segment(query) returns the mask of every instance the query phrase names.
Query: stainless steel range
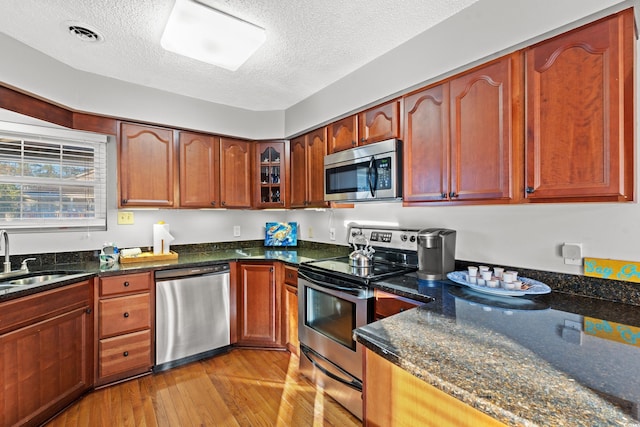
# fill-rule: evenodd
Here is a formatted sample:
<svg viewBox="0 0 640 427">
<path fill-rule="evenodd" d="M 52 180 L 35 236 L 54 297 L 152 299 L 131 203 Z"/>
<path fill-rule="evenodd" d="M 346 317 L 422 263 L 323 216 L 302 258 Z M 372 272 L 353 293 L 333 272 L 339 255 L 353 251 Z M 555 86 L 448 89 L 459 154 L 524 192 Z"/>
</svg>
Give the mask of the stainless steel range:
<svg viewBox="0 0 640 427">
<path fill-rule="evenodd" d="M 362 347 L 353 338 L 353 330 L 372 321 L 374 297 L 373 290 L 369 286 L 372 282 L 417 271 L 417 230 L 394 228 L 367 227 L 353 224 L 349 228 L 348 242 L 355 247 L 350 256 L 312 261 L 300 264 L 298 274 L 299 316 L 299 336 L 302 355 L 300 365 L 301 372 L 312 380 L 357 417 L 362 418 Z"/>
</svg>

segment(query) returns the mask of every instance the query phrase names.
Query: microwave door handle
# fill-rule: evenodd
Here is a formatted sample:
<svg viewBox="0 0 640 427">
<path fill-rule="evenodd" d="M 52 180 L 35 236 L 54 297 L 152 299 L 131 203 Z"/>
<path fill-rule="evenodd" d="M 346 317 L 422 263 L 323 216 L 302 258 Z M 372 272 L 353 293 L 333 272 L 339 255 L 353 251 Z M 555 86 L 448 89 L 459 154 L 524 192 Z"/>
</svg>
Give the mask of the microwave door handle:
<svg viewBox="0 0 640 427">
<path fill-rule="evenodd" d="M 372 197 L 375 197 L 375 193 L 377 185 L 378 178 L 378 174 L 375 162 L 375 157 L 371 155 L 371 157 L 367 174 L 369 189 Z"/>
</svg>

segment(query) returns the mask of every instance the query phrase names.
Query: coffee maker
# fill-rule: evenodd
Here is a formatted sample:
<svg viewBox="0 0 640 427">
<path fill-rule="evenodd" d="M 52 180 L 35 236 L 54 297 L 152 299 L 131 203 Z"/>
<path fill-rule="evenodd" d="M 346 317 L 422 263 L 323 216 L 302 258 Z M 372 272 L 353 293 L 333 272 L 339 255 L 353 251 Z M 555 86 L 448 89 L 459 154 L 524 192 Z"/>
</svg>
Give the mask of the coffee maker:
<svg viewBox="0 0 640 427">
<path fill-rule="evenodd" d="M 419 279 L 424 280 L 439 280 L 446 279 L 446 274 L 455 270 L 455 254 L 456 230 L 437 228 L 431 228 L 422 230 L 418 232 L 418 269 L 417 274 Z"/>
</svg>

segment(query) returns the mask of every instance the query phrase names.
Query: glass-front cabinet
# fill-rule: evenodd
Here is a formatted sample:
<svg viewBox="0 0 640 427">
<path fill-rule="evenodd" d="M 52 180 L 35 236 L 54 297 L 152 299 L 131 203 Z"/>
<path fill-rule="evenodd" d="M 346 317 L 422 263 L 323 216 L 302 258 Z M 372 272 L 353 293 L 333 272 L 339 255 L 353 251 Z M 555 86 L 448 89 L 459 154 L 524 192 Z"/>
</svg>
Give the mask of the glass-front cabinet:
<svg viewBox="0 0 640 427">
<path fill-rule="evenodd" d="M 261 142 L 256 145 L 256 164 L 259 169 L 256 181 L 255 202 L 255 206 L 261 208 L 282 208 L 287 207 L 287 180 L 288 150 L 287 143 L 283 141 L 277 142 Z"/>
</svg>

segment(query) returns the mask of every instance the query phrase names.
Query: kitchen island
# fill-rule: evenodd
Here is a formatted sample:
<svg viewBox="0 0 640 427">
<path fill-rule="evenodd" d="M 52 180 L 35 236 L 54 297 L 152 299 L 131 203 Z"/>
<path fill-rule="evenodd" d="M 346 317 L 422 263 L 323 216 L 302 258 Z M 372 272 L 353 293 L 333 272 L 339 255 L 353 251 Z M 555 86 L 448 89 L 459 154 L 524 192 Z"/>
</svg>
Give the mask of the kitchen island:
<svg viewBox="0 0 640 427">
<path fill-rule="evenodd" d="M 373 284 L 379 289 L 417 298 L 431 297 L 436 300 L 425 305 L 370 324 L 355 331 L 357 340 L 372 352 L 438 390 L 507 425 L 602 426 L 618 426 L 639 425 L 640 385 L 636 375 L 640 368 L 640 309 L 635 306 L 554 292 L 538 297 L 503 297 L 477 293 L 448 281 L 424 282 L 413 276 L 404 276 Z M 393 404 L 388 409 L 394 423 L 409 422 L 405 414 L 393 414 Z M 371 384 L 372 395 L 396 392 Z M 368 388 L 365 375 L 365 396 Z M 367 401 L 365 397 L 365 419 Z"/>
</svg>

